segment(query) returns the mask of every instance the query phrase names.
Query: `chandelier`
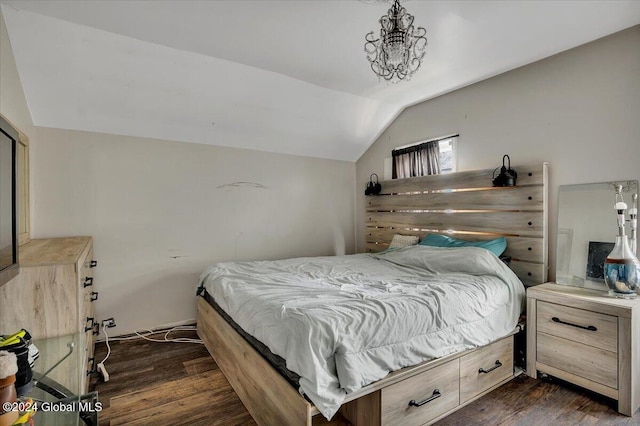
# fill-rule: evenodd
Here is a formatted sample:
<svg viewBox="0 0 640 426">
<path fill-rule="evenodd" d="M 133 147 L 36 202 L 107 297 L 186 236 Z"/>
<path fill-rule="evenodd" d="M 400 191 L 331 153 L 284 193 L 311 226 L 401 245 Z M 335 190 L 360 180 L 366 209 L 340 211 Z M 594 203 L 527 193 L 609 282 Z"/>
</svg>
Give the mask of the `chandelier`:
<svg viewBox="0 0 640 426">
<path fill-rule="evenodd" d="M 381 26 L 379 38 L 375 38 L 373 30 L 365 36 L 366 42 L 364 48 L 373 71 L 382 79 L 395 83 L 402 80 L 409 80 L 418 69 L 424 56 L 427 43 L 425 27 L 413 27 L 414 17 L 401 5 L 399 0 L 394 0 L 392 7 L 388 10 L 387 15 L 382 16 L 379 21 Z"/>
</svg>

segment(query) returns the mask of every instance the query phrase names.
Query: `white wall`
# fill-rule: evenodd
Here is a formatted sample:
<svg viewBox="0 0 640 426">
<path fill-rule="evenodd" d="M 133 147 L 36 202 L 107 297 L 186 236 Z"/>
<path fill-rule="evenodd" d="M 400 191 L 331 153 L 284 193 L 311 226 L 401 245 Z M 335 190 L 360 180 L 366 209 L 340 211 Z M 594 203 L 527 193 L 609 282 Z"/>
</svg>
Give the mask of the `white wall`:
<svg viewBox="0 0 640 426">
<path fill-rule="evenodd" d="M 14 57 L 4 20 L 0 12 L 0 113 L 4 116 L 14 125 L 31 139 L 33 135 L 33 122 L 27 104 Z"/>
<path fill-rule="evenodd" d="M 152 327 L 190 320 L 195 317 L 195 290 L 199 275 L 207 265 L 218 261 L 260 259 L 352 253 L 354 249 L 354 207 L 355 163 L 317 159 L 195 144 L 34 127 L 22 87 L 4 22 L 0 17 L 0 112 L 31 139 L 31 238 L 83 235 L 92 235 L 99 266 L 96 271 L 96 288 L 101 294 L 95 308 L 97 319 L 115 316 L 118 326 L 114 331 L 120 335 L 141 327 Z M 245 186 L 217 189 L 221 185 L 239 181 L 259 183 L 267 188 Z"/>
<path fill-rule="evenodd" d="M 31 231 L 34 238 L 76 235 L 93 235 L 95 256 L 99 263 L 96 273 L 96 289 L 100 294 L 96 307 L 96 317 L 100 320 L 114 315 L 119 326 L 113 331 L 119 335 L 140 327 L 153 327 L 195 318 L 195 293 L 199 275 L 207 265 L 220 261 L 282 258 L 350 253 L 354 251 L 354 209 L 355 163 L 301 157 L 203 145 L 36 127 L 37 143 L 33 145 L 32 180 L 34 220 Z M 247 186 L 218 188 L 234 182 L 254 182 L 267 188 Z"/>
<path fill-rule="evenodd" d="M 34 134 L 34 129 L 32 119 L 29 111 L 10 42 L 4 20 L 0 12 L 0 113 L 14 126 L 32 141 Z M 11 222 L 2 222 L 3 228 L 0 235 L 11 235 Z M 0 247 L 6 247 L 7 241 L 0 241 Z M 10 160 L 10 156 L 3 155 L 5 161 Z M 7 191 L 6 185 L 1 191 Z"/>
<path fill-rule="evenodd" d="M 501 164 L 502 154 L 509 153 L 514 165 L 550 161 L 550 279 L 555 277 L 555 251 L 557 187 L 566 184 L 635 179 L 639 179 L 640 136 L 640 25 L 629 29 L 411 107 L 405 110 L 357 162 L 357 202 L 356 213 L 358 250 L 364 250 L 364 190 L 366 181 L 372 172 L 382 175 L 384 160 L 395 146 L 459 132 L 458 151 L 458 171 L 496 167 Z"/>
</svg>

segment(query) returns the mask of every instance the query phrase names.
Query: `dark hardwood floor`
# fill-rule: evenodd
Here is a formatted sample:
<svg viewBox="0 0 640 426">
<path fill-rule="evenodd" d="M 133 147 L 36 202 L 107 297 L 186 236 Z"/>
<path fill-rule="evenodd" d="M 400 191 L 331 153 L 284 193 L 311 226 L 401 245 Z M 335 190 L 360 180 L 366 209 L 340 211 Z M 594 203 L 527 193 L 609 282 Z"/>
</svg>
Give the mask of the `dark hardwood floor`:
<svg viewBox="0 0 640 426">
<path fill-rule="evenodd" d="M 180 343 L 157 343 L 137 339 L 111 343 L 112 352 L 105 364 L 111 379 L 105 383 L 96 374 L 92 379 L 93 389 L 97 391 L 104 410 L 99 415 L 100 426 L 132 425 L 256 425 L 203 345 Z M 107 351 L 104 342 L 96 345 L 96 363 L 103 359 Z M 194 332 L 175 332 L 171 336 L 197 338 Z"/>
<path fill-rule="evenodd" d="M 202 344 L 154 343 L 139 339 L 127 341 L 113 342 L 111 356 L 105 364 L 111 378 L 106 384 L 94 375 L 92 385 L 104 407 L 98 419 L 103 426 L 127 425 L 256 425 Z M 614 401 L 563 382 L 534 380 L 523 375 L 478 400 L 441 421 L 437 425 L 527 425 L 640 425 L 640 411 L 631 418 L 620 415 L 616 412 Z M 96 346 L 96 361 L 102 360 L 107 352 L 103 343 Z M 194 333 L 184 332 L 172 336 L 194 337 Z M 344 426 L 349 422 L 341 421 Z"/>
</svg>

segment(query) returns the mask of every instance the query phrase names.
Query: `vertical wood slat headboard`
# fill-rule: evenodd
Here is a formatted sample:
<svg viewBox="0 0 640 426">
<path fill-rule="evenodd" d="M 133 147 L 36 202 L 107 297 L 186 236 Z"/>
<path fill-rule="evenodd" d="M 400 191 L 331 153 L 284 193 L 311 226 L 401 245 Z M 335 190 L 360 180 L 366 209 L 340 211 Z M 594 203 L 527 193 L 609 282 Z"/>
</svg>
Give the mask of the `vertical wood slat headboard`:
<svg viewBox="0 0 640 426">
<path fill-rule="evenodd" d="M 548 186 L 548 163 L 512 167 L 518 172 L 517 187 L 492 188 L 493 169 L 489 169 L 393 180 L 381 182 L 382 190 L 380 194 L 366 197 L 366 239 L 368 252 L 378 252 L 387 248 L 394 234 L 424 236 L 430 233 L 444 234 L 467 240 L 484 240 L 505 236 L 507 240 L 506 254 L 512 257 L 510 267 L 526 285 L 534 285 L 546 282 L 548 269 L 548 214 L 547 210 Z"/>
</svg>

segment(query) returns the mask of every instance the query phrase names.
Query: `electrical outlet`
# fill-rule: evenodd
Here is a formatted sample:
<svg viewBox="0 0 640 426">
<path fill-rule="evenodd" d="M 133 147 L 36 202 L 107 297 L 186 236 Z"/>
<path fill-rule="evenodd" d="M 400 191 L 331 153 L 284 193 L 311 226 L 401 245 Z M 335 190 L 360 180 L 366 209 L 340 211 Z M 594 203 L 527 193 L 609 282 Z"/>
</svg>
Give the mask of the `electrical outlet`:
<svg viewBox="0 0 640 426">
<path fill-rule="evenodd" d="M 97 366 L 98 370 L 103 378 L 104 383 L 105 382 L 108 382 L 110 377 L 103 363 L 99 363 Z"/>
<path fill-rule="evenodd" d="M 102 326 L 107 328 L 111 328 L 116 326 L 116 323 L 114 318 L 109 318 L 102 321 Z"/>
</svg>

